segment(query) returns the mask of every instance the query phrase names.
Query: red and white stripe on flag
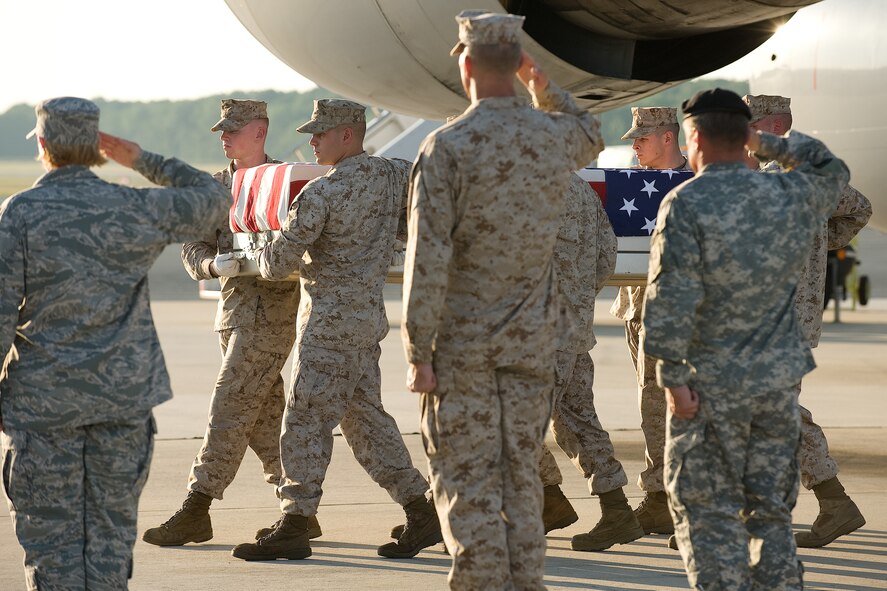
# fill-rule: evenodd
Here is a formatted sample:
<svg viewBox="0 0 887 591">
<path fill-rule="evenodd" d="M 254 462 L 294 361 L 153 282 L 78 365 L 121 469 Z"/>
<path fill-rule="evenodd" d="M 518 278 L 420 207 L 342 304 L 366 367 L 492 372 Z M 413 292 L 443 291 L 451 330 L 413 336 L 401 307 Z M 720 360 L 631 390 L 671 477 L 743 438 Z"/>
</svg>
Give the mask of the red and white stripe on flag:
<svg viewBox="0 0 887 591">
<path fill-rule="evenodd" d="M 603 205 L 606 205 L 607 192 L 605 172 L 604 169 L 587 167 L 576 171 L 579 177 L 587 181 L 591 187 L 599 196 Z"/>
<path fill-rule="evenodd" d="M 311 180 L 323 175 L 329 170 L 330 166 L 307 163 L 284 163 L 282 164 L 267 164 L 235 171 L 231 189 L 233 201 L 229 216 L 229 222 L 232 232 L 259 232 L 271 230 L 280 230 L 286 219 L 290 205 L 305 185 Z"/>
</svg>

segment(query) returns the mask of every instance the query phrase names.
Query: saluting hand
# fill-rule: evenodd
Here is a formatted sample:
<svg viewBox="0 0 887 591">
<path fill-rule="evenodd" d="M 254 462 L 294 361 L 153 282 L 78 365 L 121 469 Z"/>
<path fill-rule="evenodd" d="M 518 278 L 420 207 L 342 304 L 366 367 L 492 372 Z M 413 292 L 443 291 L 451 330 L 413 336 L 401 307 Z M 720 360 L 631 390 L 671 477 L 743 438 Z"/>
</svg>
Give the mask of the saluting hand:
<svg viewBox="0 0 887 591">
<path fill-rule="evenodd" d="M 682 419 L 692 419 L 697 414 L 700 401 L 698 393 L 690 389 L 686 384 L 675 388 L 665 388 L 668 410 L 675 416 Z"/>
<path fill-rule="evenodd" d="M 547 74 L 538 66 L 530 54 L 522 50 L 521 62 L 519 68 L 515 74 L 520 81 L 531 93 L 535 94 L 546 89 L 550 83 Z"/>
<path fill-rule="evenodd" d="M 436 389 L 437 383 L 437 379 L 431 364 L 427 363 L 413 364 L 409 365 L 407 376 L 407 387 L 410 391 L 418 393 L 431 393 Z"/>
<path fill-rule="evenodd" d="M 745 148 L 748 152 L 753 153 L 757 151 L 760 147 L 760 138 L 762 132 L 753 130 L 751 129 L 746 143 Z"/>
<path fill-rule="evenodd" d="M 142 150 L 138 144 L 103 132 L 99 132 L 99 147 L 103 156 L 120 164 L 131 169 L 140 155 Z"/>
</svg>

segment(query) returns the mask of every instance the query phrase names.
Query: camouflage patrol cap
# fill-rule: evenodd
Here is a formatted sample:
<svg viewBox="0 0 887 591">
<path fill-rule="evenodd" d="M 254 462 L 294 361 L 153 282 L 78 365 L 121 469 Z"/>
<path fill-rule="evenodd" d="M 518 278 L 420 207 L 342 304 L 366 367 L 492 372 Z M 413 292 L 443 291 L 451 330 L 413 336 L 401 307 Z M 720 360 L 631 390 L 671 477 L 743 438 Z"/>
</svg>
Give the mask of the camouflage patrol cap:
<svg viewBox="0 0 887 591">
<path fill-rule="evenodd" d="M 226 131 L 236 131 L 240 129 L 250 122 L 256 119 L 267 119 L 267 105 L 264 101 L 249 99 L 225 99 L 221 101 L 221 118 L 211 129 L 212 133 L 219 130 Z"/>
<path fill-rule="evenodd" d="M 518 33 L 524 23 L 524 17 L 515 15 L 494 13 L 476 9 L 474 10 L 464 10 L 455 18 L 459 26 L 459 40 L 449 54 L 454 56 L 460 54 L 468 45 L 490 45 L 504 43 L 519 43 L 519 37 Z"/>
<path fill-rule="evenodd" d="M 634 139 L 644 137 L 652 133 L 661 127 L 678 125 L 676 108 L 670 107 L 632 107 L 632 127 L 622 136 L 621 140 Z"/>
<path fill-rule="evenodd" d="M 790 102 L 791 98 L 774 95 L 746 95 L 741 98 L 748 106 L 751 112 L 751 124 L 771 115 L 782 114 L 791 114 Z"/>
<path fill-rule="evenodd" d="M 343 124 L 354 123 L 366 123 L 365 113 L 366 107 L 359 103 L 353 101 L 341 99 L 315 99 L 311 120 L 298 127 L 296 131 L 302 133 L 322 133 Z"/>
<path fill-rule="evenodd" d="M 99 107 L 91 100 L 75 97 L 58 97 L 45 100 L 37 104 L 35 108 L 36 118 L 36 126 L 25 138 L 30 138 L 36 135 L 51 144 L 62 145 L 69 145 L 96 146 L 98 142 Z"/>
</svg>

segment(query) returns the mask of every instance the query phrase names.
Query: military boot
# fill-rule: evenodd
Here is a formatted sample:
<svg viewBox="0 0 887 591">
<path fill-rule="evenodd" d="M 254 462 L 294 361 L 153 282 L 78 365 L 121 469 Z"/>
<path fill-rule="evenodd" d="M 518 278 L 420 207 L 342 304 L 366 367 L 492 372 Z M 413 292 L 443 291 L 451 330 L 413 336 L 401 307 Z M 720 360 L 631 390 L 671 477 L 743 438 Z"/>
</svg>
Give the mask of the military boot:
<svg viewBox="0 0 887 591">
<path fill-rule="evenodd" d="M 570 503 L 558 485 L 550 485 L 544 487 L 544 502 L 542 518 L 543 518 L 544 529 L 546 534 L 553 530 L 564 528 L 574 523 L 578 520 L 578 516 Z"/>
<path fill-rule="evenodd" d="M 808 548 L 825 546 L 839 537 L 850 533 L 861 527 L 867 522 L 856 505 L 846 493 L 839 480 L 835 477 L 813 486 L 813 490 L 819 502 L 819 512 L 809 532 L 800 532 L 795 534 L 796 543 L 798 547 Z"/>
<path fill-rule="evenodd" d="M 666 493 L 662 491 L 656 492 L 649 492 L 634 511 L 635 516 L 644 530 L 645 534 L 674 534 L 674 528 L 673 521 L 668 506 Z"/>
<path fill-rule="evenodd" d="M 308 535 L 308 517 L 296 515 L 284 514 L 276 524 L 274 530 L 269 534 L 259 539 L 254 543 L 246 543 L 237 545 L 231 552 L 234 557 L 249 561 L 275 560 L 281 558 L 292 560 L 304 559 L 312 555 Z"/>
<path fill-rule="evenodd" d="M 391 542 L 378 547 L 378 555 L 389 558 L 412 558 L 423 549 L 443 541 L 440 525 L 434 505 L 431 501 L 426 499 L 424 495 L 413 500 L 404 507 L 406 515 L 406 522 L 402 533 L 396 542 Z"/>
<path fill-rule="evenodd" d="M 573 536 L 571 543 L 572 549 L 580 551 L 599 551 L 604 550 L 618 543 L 627 543 L 638 539 L 645 534 L 629 504 L 621 488 L 600 495 L 600 500 L 602 515 L 600 520 L 590 532 Z"/>
<path fill-rule="evenodd" d="M 212 500 L 211 496 L 195 491 L 190 491 L 187 496 L 180 510 L 159 527 L 151 528 L 145 531 L 142 538 L 147 543 L 159 546 L 180 546 L 190 542 L 200 543 L 212 539 L 213 534 L 210 516 L 208 511 Z"/>
<path fill-rule="evenodd" d="M 309 539 L 314 539 L 322 536 L 322 531 L 316 515 L 308 517 L 307 531 Z M 257 540 L 272 533 L 277 526 L 284 517 L 282 517 L 270 527 L 262 528 L 256 531 L 255 539 Z"/>
</svg>

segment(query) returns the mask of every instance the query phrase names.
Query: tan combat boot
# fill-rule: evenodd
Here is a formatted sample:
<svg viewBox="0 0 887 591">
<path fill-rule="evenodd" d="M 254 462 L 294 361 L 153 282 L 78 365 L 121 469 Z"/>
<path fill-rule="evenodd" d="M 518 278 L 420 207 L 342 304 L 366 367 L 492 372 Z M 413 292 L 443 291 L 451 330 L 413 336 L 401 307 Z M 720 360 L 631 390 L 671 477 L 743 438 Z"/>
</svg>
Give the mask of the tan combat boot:
<svg viewBox="0 0 887 591">
<path fill-rule="evenodd" d="M 147 543 L 159 546 L 180 546 L 190 542 L 200 543 L 210 540 L 213 536 L 211 521 L 208 511 L 213 498 L 197 491 L 190 491 L 187 496 L 180 510 L 175 513 L 172 517 L 160 526 L 146 530 L 142 538 Z"/>
<path fill-rule="evenodd" d="M 307 531 L 309 539 L 314 539 L 322 536 L 322 531 L 316 515 L 308 517 Z M 283 517 L 283 516 L 270 527 L 258 529 L 255 535 L 255 539 L 257 540 L 268 535 L 274 531 Z"/>
<path fill-rule="evenodd" d="M 674 528 L 673 521 L 668 506 L 666 493 L 663 491 L 648 492 L 642 501 L 634 511 L 635 516 L 644 530 L 645 534 L 674 534 Z"/>
<path fill-rule="evenodd" d="M 544 487 L 544 502 L 542 518 L 543 518 L 544 529 L 546 534 L 553 530 L 564 528 L 574 523 L 578 520 L 578 516 L 570 503 L 558 485 L 550 485 Z"/>
<path fill-rule="evenodd" d="M 423 549 L 443 541 L 438 517 L 433 502 L 426 499 L 424 494 L 404 506 L 406 517 L 406 523 L 402 533 L 396 542 L 390 542 L 379 547 L 377 551 L 379 556 L 390 558 L 412 558 Z"/>
<path fill-rule="evenodd" d="M 795 534 L 796 546 L 806 548 L 821 547 L 830 543 L 839 537 L 850 533 L 861 527 L 867 522 L 854 502 L 848 496 L 839 480 L 835 477 L 813 486 L 813 490 L 819 502 L 819 512 L 809 532 L 800 532 Z"/>
<path fill-rule="evenodd" d="M 254 543 L 246 543 L 237 545 L 231 552 L 234 557 L 249 561 L 275 560 L 281 558 L 289 560 L 297 560 L 307 558 L 312 554 L 308 536 L 308 517 L 296 515 L 284 514 L 275 525 L 275 529 L 269 534 L 261 538 Z"/>
<path fill-rule="evenodd" d="M 620 488 L 600 495 L 600 500 L 602 515 L 600 521 L 590 532 L 574 536 L 571 543 L 572 549 L 580 551 L 602 551 L 616 544 L 628 543 L 644 536 L 644 531 L 628 503 L 623 491 Z"/>
</svg>

